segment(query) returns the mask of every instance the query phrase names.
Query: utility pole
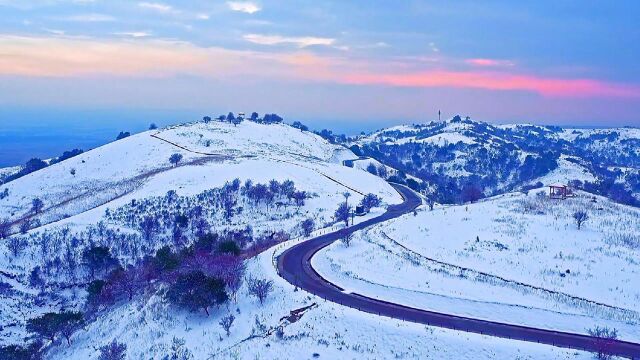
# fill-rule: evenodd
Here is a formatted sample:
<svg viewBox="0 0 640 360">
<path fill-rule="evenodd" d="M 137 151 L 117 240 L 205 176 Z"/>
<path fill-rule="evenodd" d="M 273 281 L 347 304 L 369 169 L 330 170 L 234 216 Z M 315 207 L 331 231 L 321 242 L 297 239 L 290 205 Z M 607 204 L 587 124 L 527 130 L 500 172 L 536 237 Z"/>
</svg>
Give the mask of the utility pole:
<svg viewBox="0 0 640 360">
<path fill-rule="evenodd" d="M 438 113 L 438 117 L 439 121 L 438 119 L 439 123 L 441 120 L 441 112 L 439 109 Z"/>
</svg>

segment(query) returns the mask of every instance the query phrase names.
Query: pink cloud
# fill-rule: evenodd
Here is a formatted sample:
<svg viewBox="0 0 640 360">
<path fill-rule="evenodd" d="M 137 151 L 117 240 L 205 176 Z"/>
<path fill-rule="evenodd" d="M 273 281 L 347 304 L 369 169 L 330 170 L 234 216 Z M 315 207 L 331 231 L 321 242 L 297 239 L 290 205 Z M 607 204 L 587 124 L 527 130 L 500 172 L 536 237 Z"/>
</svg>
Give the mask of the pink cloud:
<svg viewBox="0 0 640 360">
<path fill-rule="evenodd" d="M 508 60 L 489 59 L 485 58 L 474 58 L 465 60 L 465 63 L 475 66 L 484 67 L 506 67 L 515 65 L 514 63 Z"/>
<path fill-rule="evenodd" d="M 344 81 L 351 84 L 370 85 L 384 85 L 402 87 L 438 87 L 475 88 L 493 90 L 520 91 L 528 91 L 551 97 L 620 97 L 633 98 L 640 97 L 640 88 L 636 86 L 631 86 L 588 79 L 569 79 L 540 77 L 533 75 L 510 74 L 497 72 L 463 72 L 440 70 L 402 74 L 386 74 L 356 73 L 345 76 Z"/>
<path fill-rule="evenodd" d="M 496 69 L 492 71 L 458 71 L 443 69 L 411 70 L 435 65 L 413 64 L 409 61 L 376 61 L 338 56 L 319 55 L 309 51 L 271 52 L 261 52 L 197 46 L 191 43 L 148 39 L 139 40 L 72 38 L 62 36 L 36 37 L 0 36 L 0 75 L 43 77 L 116 76 L 128 77 L 171 76 L 185 74 L 196 76 L 221 78 L 235 76 L 243 77 L 247 76 L 298 81 L 346 84 L 433 88 L 442 87 L 531 92 L 548 97 L 597 98 L 609 97 L 622 98 L 640 98 L 640 87 L 591 79 L 547 77 Z M 484 67 L 496 60 L 477 59 Z"/>
</svg>

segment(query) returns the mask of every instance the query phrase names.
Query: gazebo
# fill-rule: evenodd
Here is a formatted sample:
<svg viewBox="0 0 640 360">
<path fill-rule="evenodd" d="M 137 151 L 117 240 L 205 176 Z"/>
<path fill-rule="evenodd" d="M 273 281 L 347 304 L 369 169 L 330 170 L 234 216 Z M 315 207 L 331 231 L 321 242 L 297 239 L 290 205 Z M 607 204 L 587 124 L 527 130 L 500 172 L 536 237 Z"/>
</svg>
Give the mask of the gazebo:
<svg viewBox="0 0 640 360">
<path fill-rule="evenodd" d="M 567 185 L 563 184 L 552 184 L 550 185 L 549 186 L 549 197 L 552 199 L 565 199 L 568 197 L 572 196 L 572 192 L 571 190 Z"/>
</svg>

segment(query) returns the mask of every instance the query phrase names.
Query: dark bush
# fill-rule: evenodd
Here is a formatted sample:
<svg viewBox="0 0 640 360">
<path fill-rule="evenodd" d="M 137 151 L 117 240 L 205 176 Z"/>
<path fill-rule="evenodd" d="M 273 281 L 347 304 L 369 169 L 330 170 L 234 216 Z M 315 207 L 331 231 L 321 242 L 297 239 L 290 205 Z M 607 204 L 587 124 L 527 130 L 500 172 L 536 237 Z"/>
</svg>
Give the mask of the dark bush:
<svg viewBox="0 0 640 360">
<path fill-rule="evenodd" d="M 203 309 L 209 316 L 209 307 L 219 305 L 224 303 L 228 300 L 228 296 L 225 290 L 225 283 L 220 279 L 206 276 L 202 271 L 193 271 L 186 274 L 179 275 L 174 284 L 169 287 L 166 296 L 169 301 L 177 305 L 192 311 Z"/>
</svg>

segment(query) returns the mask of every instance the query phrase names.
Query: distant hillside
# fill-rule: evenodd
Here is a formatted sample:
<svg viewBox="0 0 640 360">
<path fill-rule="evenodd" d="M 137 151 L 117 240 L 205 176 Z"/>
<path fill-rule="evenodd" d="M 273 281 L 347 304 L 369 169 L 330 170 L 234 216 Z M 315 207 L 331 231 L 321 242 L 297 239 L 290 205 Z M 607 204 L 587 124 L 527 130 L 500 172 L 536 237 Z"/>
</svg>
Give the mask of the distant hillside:
<svg viewBox="0 0 640 360">
<path fill-rule="evenodd" d="M 409 185 L 430 195 L 435 201 L 453 203 L 529 187 L 540 182 L 544 185 L 555 182 L 570 183 L 575 187 L 604 195 L 625 204 L 640 205 L 640 128 L 575 129 L 552 126 L 522 125 L 493 125 L 456 116 L 451 120 L 426 124 L 396 126 L 343 141 L 360 155 L 373 157 L 386 164 L 421 179 L 421 183 L 408 180 Z M 336 141 L 341 142 L 341 137 L 334 137 Z"/>
</svg>

